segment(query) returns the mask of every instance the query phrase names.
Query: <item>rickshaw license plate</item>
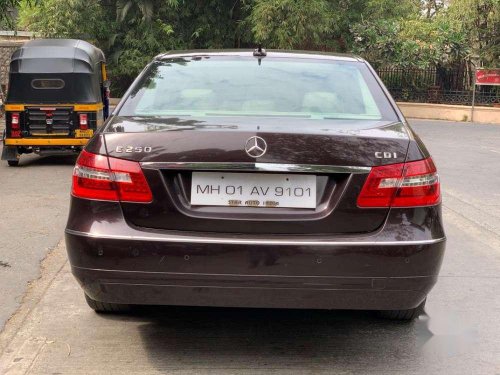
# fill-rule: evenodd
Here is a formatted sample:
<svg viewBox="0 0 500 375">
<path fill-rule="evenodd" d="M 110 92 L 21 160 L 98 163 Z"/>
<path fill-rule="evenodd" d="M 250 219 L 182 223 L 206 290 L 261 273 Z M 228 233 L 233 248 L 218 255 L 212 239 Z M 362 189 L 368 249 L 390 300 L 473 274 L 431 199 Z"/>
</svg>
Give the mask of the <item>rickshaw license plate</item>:
<svg viewBox="0 0 500 375">
<path fill-rule="evenodd" d="M 81 130 L 83 129 L 76 129 L 75 132 L 75 137 L 78 138 L 89 138 L 93 136 L 93 130 L 91 129 Z"/>
</svg>

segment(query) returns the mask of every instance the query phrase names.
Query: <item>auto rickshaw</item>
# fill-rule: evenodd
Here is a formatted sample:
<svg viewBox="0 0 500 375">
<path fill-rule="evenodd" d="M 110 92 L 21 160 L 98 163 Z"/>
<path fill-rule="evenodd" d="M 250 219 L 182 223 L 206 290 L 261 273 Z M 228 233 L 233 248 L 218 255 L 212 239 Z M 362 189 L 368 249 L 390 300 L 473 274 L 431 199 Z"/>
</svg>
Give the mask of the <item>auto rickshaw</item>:
<svg viewBox="0 0 500 375">
<path fill-rule="evenodd" d="M 101 50 L 89 43 L 81 40 L 61 39 L 39 39 L 28 42 L 13 53 L 10 64 L 9 83 L 4 109 L 6 126 L 3 136 L 3 145 L 2 160 L 6 160 L 10 166 L 18 166 L 20 154 L 35 153 L 42 155 L 55 155 L 79 152 L 92 136 L 95 130 L 102 125 L 109 112 L 109 83 L 106 76 L 105 57 Z"/>
</svg>

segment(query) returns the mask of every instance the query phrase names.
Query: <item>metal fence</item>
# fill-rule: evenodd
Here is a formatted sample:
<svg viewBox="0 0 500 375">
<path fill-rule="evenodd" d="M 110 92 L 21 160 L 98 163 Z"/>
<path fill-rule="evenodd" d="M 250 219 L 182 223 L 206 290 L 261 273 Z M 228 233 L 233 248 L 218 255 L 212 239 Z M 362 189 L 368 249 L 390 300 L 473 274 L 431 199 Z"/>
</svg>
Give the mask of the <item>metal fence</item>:
<svg viewBox="0 0 500 375">
<path fill-rule="evenodd" d="M 461 67 L 457 68 L 430 68 L 426 69 L 404 68 L 381 68 L 376 71 L 389 90 L 396 101 L 408 102 L 435 103 L 465 105 L 471 105 L 473 96 L 473 72 Z M 494 104 L 500 103 L 500 88 L 491 86 L 476 86 L 476 105 L 481 105 L 490 106 Z"/>
</svg>

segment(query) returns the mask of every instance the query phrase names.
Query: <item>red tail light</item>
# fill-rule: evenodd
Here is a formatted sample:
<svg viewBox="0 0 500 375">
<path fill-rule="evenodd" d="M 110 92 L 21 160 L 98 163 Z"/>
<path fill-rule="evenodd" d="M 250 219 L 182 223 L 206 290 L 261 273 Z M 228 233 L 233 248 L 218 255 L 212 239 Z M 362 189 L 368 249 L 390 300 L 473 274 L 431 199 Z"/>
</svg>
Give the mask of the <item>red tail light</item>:
<svg viewBox="0 0 500 375">
<path fill-rule="evenodd" d="M 358 206 L 363 208 L 386 207 L 407 207 L 430 206 L 439 203 L 440 199 L 440 187 L 439 178 L 434 164 L 431 158 L 412 162 L 373 167 L 364 185 L 357 202 Z"/>
<path fill-rule="evenodd" d="M 73 174 L 72 195 L 76 197 L 99 200 L 117 201 L 136 202 L 147 203 L 152 201 L 152 194 L 141 168 L 138 162 L 124 160 L 91 153 L 84 150 L 81 153 L 77 161 Z"/>
<path fill-rule="evenodd" d="M 18 113 L 12 113 L 11 116 L 11 137 L 13 138 L 17 138 L 21 137 L 20 124 L 20 114 Z"/>
<path fill-rule="evenodd" d="M 80 114 L 79 117 L 79 128 L 82 130 L 87 130 L 88 128 L 88 115 L 86 114 Z"/>
<path fill-rule="evenodd" d="M 20 123 L 19 125 L 20 115 L 19 113 L 12 113 L 11 116 L 11 128 L 14 129 L 19 129 Z"/>
</svg>

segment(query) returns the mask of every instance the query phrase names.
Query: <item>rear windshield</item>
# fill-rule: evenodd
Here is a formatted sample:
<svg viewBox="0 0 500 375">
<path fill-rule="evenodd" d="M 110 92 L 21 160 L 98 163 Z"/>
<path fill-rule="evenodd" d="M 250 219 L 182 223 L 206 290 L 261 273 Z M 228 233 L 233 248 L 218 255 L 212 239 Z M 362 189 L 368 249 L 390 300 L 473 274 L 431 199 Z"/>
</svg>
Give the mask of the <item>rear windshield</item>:
<svg viewBox="0 0 500 375">
<path fill-rule="evenodd" d="M 65 82 L 61 79 L 33 79 L 31 83 L 32 87 L 36 89 L 61 89 L 65 86 Z"/>
<path fill-rule="evenodd" d="M 260 62 L 254 57 L 203 57 L 175 59 L 154 62 L 135 85 L 119 112 L 120 116 L 265 116 L 300 117 L 318 119 L 397 120 L 397 117 L 377 82 L 365 64 L 360 62 L 289 58 L 263 58 Z"/>
</svg>

